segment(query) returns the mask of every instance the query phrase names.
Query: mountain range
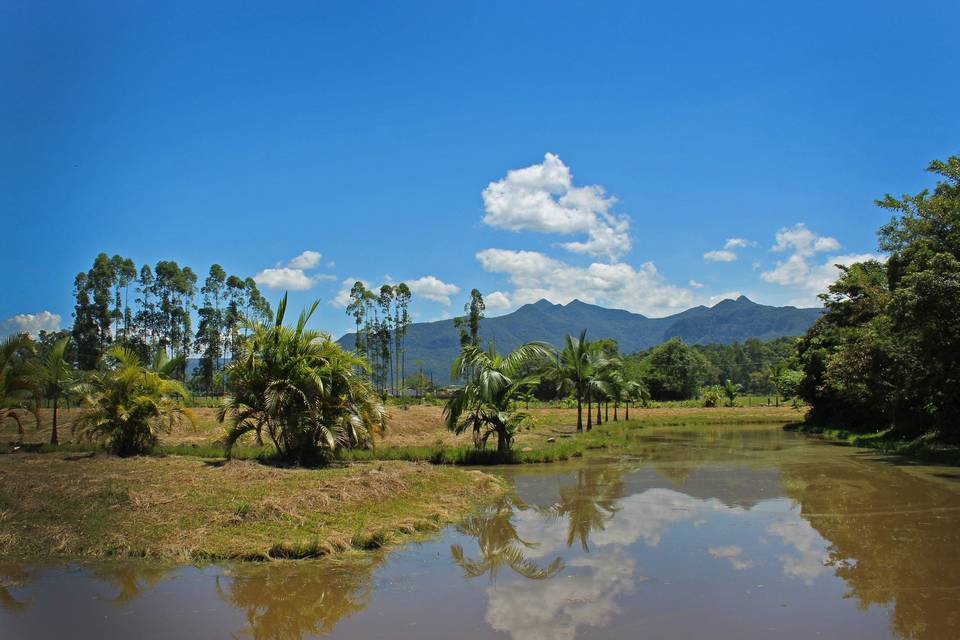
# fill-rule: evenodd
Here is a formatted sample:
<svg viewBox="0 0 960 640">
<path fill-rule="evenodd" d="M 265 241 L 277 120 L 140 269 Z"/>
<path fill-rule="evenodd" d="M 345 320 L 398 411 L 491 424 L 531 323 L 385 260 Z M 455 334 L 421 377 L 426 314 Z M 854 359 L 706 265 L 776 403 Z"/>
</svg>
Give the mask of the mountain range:
<svg viewBox="0 0 960 640">
<path fill-rule="evenodd" d="M 767 306 L 756 303 L 741 295 L 736 300 L 726 299 L 711 307 L 698 306 L 670 316 L 653 318 L 619 309 L 611 309 L 574 300 L 565 305 L 554 304 L 544 299 L 521 307 L 509 314 L 482 319 L 480 333 L 484 342 L 493 341 L 500 352 L 506 352 L 526 342 L 541 340 L 560 347 L 566 334 L 578 336 L 581 330 L 588 329 L 588 339 L 612 338 L 616 340 L 622 353 L 627 354 L 647 349 L 677 336 L 689 344 L 734 343 L 754 337 L 766 340 L 784 336 L 800 336 L 820 315 L 823 309 Z M 405 373 L 409 375 L 419 370 L 432 375 L 436 384 L 448 383 L 451 364 L 459 352 L 459 334 L 452 319 L 411 324 L 405 340 Z M 337 340 L 346 349 L 354 349 L 355 334 L 351 332 Z"/>
</svg>

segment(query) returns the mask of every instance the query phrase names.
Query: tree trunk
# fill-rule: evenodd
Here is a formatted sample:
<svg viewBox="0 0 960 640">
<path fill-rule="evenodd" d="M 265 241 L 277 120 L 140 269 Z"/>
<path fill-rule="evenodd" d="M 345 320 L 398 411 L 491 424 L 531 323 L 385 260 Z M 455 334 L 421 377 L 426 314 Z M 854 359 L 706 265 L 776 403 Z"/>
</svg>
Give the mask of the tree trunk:
<svg viewBox="0 0 960 640">
<path fill-rule="evenodd" d="M 510 439 L 505 427 L 498 427 L 497 431 L 498 439 L 497 450 L 499 454 L 504 454 L 510 449 Z"/>
<path fill-rule="evenodd" d="M 587 423 L 586 430 L 591 432 L 592 428 L 592 397 L 589 393 L 587 396 Z"/>
<path fill-rule="evenodd" d="M 577 432 L 583 432 L 582 411 L 582 397 L 578 394 L 577 401 Z"/>
<path fill-rule="evenodd" d="M 625 418 L 628 422 L 629 420 L 629 413 L 630 403 L 629 401 L 625 403 Z"/>
<path fill-rule="evenodd" d="M 619 403 L 615 401 L 614 406 L 614 422 L 618 422 L 618 407 Z"/>
<path fill-rule="evenodd" d="M 58 408 L 58 403 L 59 397 L 55 396 L 53 399 L 52 427 L 50 444 L 54 446 L 58 446 L 58 432 L 57 428 Z"/>
<path fill-rule="evenodd" d="M 603 425 L 602 424 L 602 416 L 601 411 L 602 407 L 602 403 L 598 400 L 597 405 L 597 413 L 596 422 L 597 426 Z"/>
<path fill-rule="evenodd" d="M 609 401 L 605 401 L 604 406 L 604 418 L 605 422 L 609 422 Z"/>
</svg>

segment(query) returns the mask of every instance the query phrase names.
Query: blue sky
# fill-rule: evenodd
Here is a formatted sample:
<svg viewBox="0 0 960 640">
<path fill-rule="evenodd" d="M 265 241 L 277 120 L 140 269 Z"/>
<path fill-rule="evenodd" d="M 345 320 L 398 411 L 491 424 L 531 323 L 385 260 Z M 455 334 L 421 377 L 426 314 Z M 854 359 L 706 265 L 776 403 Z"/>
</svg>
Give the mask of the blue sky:
<svg viewBox="0 0 960 640">
<path fill-rule="evenodd" d="M 875 231 L 889 216 L 871 203 L 886 192 L 912 192 L 930 184 L 927 162 L 960 152 L 960 84 L 955 81 L 960 6 L 941 2 L 534 3 L 258 3 L 32 2 L 0 4 L 0 204 L 7 235 L 0 304 L 3 328 L 71 323 L 73 276 L 103 250 L 146 262 L 172 258 L 202 274 L 216 261 L 232 274 L 258 275 L 267 296 L 276 301 L 284 284 L 309 287 L 290 293 L 296 307 L 322 297 L 317 326 L 338 333 L 350 327 L 336 296 L 347 278 L 416 282 L 414 312 L 422 321 L 455 314 L 473 286 L 487 294 L 496 315 L 542 295 L 561 303 L 573 297 L 659 316 L 738 291 L 768 304 L 809 303 L 839 262 L 875 252 Z"/>
</svg>

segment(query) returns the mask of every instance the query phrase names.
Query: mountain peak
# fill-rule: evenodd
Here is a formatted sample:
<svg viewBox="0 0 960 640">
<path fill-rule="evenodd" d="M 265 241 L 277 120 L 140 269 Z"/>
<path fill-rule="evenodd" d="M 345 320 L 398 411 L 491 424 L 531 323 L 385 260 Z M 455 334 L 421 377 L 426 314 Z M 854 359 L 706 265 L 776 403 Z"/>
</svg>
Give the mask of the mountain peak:
<svg viewBox="0 0 960 640">
<path fill-rule="evenodd" d="M 725 308 L 738 307 L 755 306 L 758 304 L 743 295 L 739 295 L 736 299 L 726 298 L 715 304 L 712 308 Z"/>
</svg>

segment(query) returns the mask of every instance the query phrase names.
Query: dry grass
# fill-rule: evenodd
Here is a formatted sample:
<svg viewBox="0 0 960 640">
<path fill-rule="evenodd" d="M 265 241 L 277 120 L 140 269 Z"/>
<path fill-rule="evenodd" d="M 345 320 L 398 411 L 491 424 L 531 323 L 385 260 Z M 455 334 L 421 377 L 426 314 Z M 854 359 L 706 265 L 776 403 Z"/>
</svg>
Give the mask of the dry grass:
<svg viewBox="0 0 960 640">
<path fill-rule="evenodd" d="M 803 418 L 802 413 L 787 406 L 757 406 L 753 407 L 715 408 L 671 407 L 630 409 L 631 422 L 640 425 L 662 425 L 795 422 Z M 413 405 L 406 409 L 394 406 L 389 408 L 387 432 L 377 439 L 377 447 L 440 446 L 448 447 L 471 444 L 470 434 L 455 436 L 442 425 L 442 407 L 426 405 Z M 548 437 L 573 433 L 576 425 L 576 409 L 532 408 L 528 411 L 533 417 L 532 428 L 517 435 L 517 446 L 536 446 L 543 443 Z M 225 428 L 216 419 L 216 408 L 194 408 L 195 427 L 184 425 L 161 437 L 161 445 L 173 446 L 184 444 L 206 445 L 214 443 L 222 437 Z M 50 410 L 41 409 L 40 429 L 35 428 L 32 418 L 27 418 L 24 439 L 28 443 L 48 442 L 50 435 Z M 76 409 L 60 412 L 60 442 L 73 442 L 77 438 L 71 435 L 70 426 L 81 411 Z M 0 442 L 11 442 L 17 439 L 14 426 L 6 423 L 0 430 Z M 622 406 L 618 416 L 623 420 L 624 414 Z M 612 407 L 609 416 L 613 417 Z"/>
<path fill-rule="evenodd" d="M 98 455 L 18 454 L 0 456 L 0 556 L 39 557 L 139 556 L 196 561 L 219 559 L 259 559 L 314 556 L 382 546 L 410 533 L 434 529 L 472 509 L 478 500 L 504 492 L 503 482 L 480 472 L 404 462 L 383 462 L 317 470 L 275 468 L 251 462 L 212 463 L 189 457 L 146 457 L 122 459 Z"/>
</svg>

